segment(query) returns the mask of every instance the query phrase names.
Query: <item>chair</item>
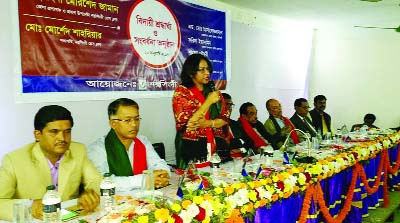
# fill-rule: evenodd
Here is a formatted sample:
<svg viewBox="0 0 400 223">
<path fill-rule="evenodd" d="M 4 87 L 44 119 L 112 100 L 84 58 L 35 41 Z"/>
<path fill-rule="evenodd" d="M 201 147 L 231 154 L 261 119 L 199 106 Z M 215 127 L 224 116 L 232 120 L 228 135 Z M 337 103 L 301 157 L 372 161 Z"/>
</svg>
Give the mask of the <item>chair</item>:
<svg viewBox="0 0 400 223">
<path fill-rule="evenodd" d="M 160 157 L 161 158 L 165 160 L 165 148 L 163 143 L 161 142 L 157 143 L 152 144 L 155 150 Z"/>
</svg>

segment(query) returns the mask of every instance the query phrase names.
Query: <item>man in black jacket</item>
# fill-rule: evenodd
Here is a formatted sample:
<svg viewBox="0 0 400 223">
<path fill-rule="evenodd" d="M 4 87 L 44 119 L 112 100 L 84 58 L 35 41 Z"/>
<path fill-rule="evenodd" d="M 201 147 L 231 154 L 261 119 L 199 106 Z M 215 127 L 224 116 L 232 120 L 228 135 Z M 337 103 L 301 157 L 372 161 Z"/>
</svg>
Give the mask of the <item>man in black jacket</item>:
<svg viewBox="0 0 400 223">
<path fill-rule="evenodd" d="M 299 98 L 295 100 L 294 105 L 295 111 L 294 115 L 290 118 L 291 121 L 297 129 L 299 129 L 305 132 L 310 134 L 311 137 L 316 137 L 317 133 L 314 126 L 313 126 L 311 121 L 308 116 L 309 110 L 309 106 L 308 101 L 304 98 Z M 305 139 L 300 137 L 302 141 Z"/>
<path fill-rule="evenodd" d="M 325 112 L 324 111 L 326 108 L 326 104 L 327 98 L 323 95 L 318 95 L 314 97 L 314 109 L 310 111 L 310 115 L 312 120 L 312 124 L 313 124 L 317 131 L 324 135 L 328 132 L 334 133 L 333 129 L 331 125 L 331 116 Z"/>
</svg>

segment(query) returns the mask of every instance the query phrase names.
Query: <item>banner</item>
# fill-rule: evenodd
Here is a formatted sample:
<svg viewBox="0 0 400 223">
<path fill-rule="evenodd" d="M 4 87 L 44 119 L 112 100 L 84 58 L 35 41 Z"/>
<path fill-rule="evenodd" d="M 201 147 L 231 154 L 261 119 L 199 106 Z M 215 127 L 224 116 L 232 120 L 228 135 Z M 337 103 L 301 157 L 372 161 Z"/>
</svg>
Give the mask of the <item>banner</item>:
<svg viewBox="0 0 400 223">
<path fill-rule="evenodd" d="M 221 11 L 177 0 L 31 0 L 19 0 L 18 4 L 20 32 L 22 93 L 78 92 L 137 91 L 172 91 L 179 84 L 181 68 L 186 57 L 194 53 L 200 53 L 208 57 L 212 63 L 214 70 L 210 79 L 215 80 L 217 88 L 225 90 L 227 78 L 227 44 L 226 13 Z"/>
</svg>

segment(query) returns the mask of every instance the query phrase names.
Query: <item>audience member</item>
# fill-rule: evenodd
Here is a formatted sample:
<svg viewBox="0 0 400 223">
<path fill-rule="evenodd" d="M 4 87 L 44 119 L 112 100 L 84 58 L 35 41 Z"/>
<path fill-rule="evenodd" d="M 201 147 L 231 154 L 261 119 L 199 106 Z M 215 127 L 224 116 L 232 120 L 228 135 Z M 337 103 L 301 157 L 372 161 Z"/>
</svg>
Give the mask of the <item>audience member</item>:
<svg viewBox="0 0 400 223">
<path fill-rule="evenodd" d="M 214 89 L 214 82 L 210 81 L 210 75 L 212 72 L 212 64 L 206 57 L 200 54 L 193 54 L 188 57 L 183 65 L 181 75 L 181 83 L 175 90 L 172 101 L 173 110 L 175 119 L 177 132 L 175 140 L 177 167 L 184 168 L 189 161 L 200 162 L 204 162 L 208 159 L 209 149 L 212 154 L 215 150 L 222 151 L 228 151 L 225 132 L 222 127 L 228 124 L 229 120 L 229 113 L 222 96 L 220 92 Z"/>
<path fill-rule="evenodd" d="M 247 103 L 242 104 L 240 108 L 240 115 L 239 122 L 245 133 L 243 139 L 245 143 L 245 148 L 250 148 L 255 149 L 255 152 L 259 152 L 260 147 L 265 146 L 269 146 L 270 135 L 268 134 L 263 125 L 260 121 L 258 121 L 257 115 L 257 111 L 256 106 L 249 102 L 245 102 Z"/>
<path fill-rule="evenodd" d="M 142 171 L 146 170 L 153 170 L 154 174 L 156 188 L 162 187 L 168 185 L 170 177 L 169 168 L 165 160 L 161 159 L 154 149 L 150 141 L 145 136 L 138 134 L 140 125 L 139 105 L 133 100 L 126 98 L 119 98 L 109 104 L 108 109 L 109 125 L 110 129 L 106 136 L 101 137 L 91 144 L 88 148 L 88 155 L 96 167 L 102 174 L 107 173 L 111 173 L 116 186 L 116 191 L 127 191 L 141 188 Z"/>
<path fill-rule="evenodd" d="M 325 135 L 328 132 L 332 132 L 330 133 L 334 134 L 334 130 L 332 127 L 331 116 L 325 112 L 324 111 L 326 108 L 326 104 L 327 98 L 323 95 L 318 95 L 314 97 L 314 109 L 309 112 L 310 115 L 312 120 L 313 125 L 316 129 L 321 135 Z"/>
<path fill-rule="evenodd" d="M 304 98 L 297 98 L 294 103 L 295 113 L 290 119 L 290 120 L 296 128 L 301 130 L 306 133 L 309 133 L 311 137 L 316 137 L 317 133 L 314 126 L 313 126 L 311 121 L 308 116 L 309 110 L 309 106 L 308 101 Z M 300 136 L 301 141 L 303 141 L 304 140 L 304 136 Z"/>
<path fill-rule="evenodd" d="M 370 129 L 376 129 L 380 128 L 372 124 L 375 122 L 376 118 L 377 117 L 373 114 L 372 114 L 369 113 L 364 116 L 364 123 L 360 124 L 354 124 L 351 129 L 351 131 L 355 131 L 360 129 L 361 127 L 366 126 L 368 127 L 368 131 Z"/>
<path fill-rule="evenodd" d="M 295 144 L 299 143 L 299 139 L 296 131 L 290 131 L 296 128 L 294 126 L 288 118 L 282 115 L 282 110 L 281 105 L 278 100 L 274 99 L 270 99 L 266 101 L 266 107 L 269 113 L 269 118 L 265 121 L 264 126 L 266 130 L 271 136 L 271 142 L 274 149 L 280 149 L 289 133 L 290 133 L 290 144 Z"/>
<path fill-rule="evenodd" d="M 102 177 L 87 157 L 86 150 L 84 145 L 76 142 L 71 142 L 71 132 L 73 125 L 73 119 L 70 112 L 66 108 L 56 105 L 49 105 L 41 108 L 36 114 L 34 120 L 34 136 L 37 141 L 23 147 L 4 156 L 0 170 L 0 219 L 9 221 L 12 220 L 13 210 L 13 204 L 18 199 L 32 199 L 32 214 L 34 218 L 42 219 L 42 198 L 46 192 L 47 185 L 55 185 L 61 197 L 62 201 L 78 198 L 77 202 L 79 207 L 87 211 L 93 211 L 99 203 L 99 187 Z M 81 184 L 84 186 L 84 192 L 79 195 L 79 188 Z"/>
</svg>

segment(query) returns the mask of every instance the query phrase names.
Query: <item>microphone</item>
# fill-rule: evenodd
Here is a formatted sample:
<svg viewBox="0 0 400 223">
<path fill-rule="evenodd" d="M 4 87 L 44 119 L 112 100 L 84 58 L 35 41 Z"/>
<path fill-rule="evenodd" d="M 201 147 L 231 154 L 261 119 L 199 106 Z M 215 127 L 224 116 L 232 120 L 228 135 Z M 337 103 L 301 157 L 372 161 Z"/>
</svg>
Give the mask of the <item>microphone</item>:
<svg viewBox="0 0 400 223">
<path fill-rule="evenodd" d="M 215 82 L 212 80 L 210 80 L 209 83 L 209 85 L 211 89 L 211 91 L 215 91 L 216 90 L 215 87 Z"/>
<path fill-rule="evenodd" d="M 303 134 L 305 137 L 307 141 L 307 149 L 308 147 L 307 154 L 307 155 L 308 156 L 297 159 L 296 160 L 301 163 L 313 163 L 317 161 L 314 157 L 311 156 L 311 144 L 309 136 L 303 131 L 295 128 L 296 129 L 292 129 L 287 136 L 283 144 L 280 148 L 281 151 L 285 153 L 286 145 L 288 142 L 290 136 L 293 131 L 297 131 Z"/>
<path fill-rule="evenodd" d="M 208 84 L 209 84 L 211 91 L 210 93 L 216 90 L 215 87 L 215 82 L 212 80 L 210 80 Z M 215 103 L 216 107 L 219 113 L 221 110 L 221 105 L 220 105 L 221 97 L 222 97 L 220 93 L 219 97 L 220 99 L 219 99 L 220 101 Z"/>
</svg>

